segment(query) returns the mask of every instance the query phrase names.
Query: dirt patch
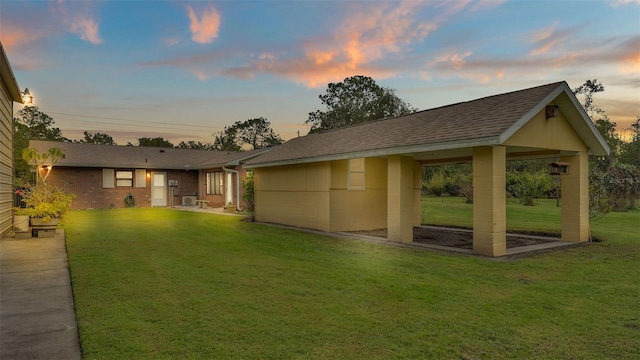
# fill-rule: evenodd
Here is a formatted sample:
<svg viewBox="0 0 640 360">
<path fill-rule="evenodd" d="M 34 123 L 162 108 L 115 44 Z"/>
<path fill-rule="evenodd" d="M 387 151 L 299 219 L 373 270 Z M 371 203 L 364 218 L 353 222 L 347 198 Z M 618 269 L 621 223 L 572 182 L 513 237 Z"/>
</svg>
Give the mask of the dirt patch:
<svg viewBox="0 0 640 360">
<path fill-rule="evenodd" d="M 463 230 L 428 227 L 414 227 L 414 242 L 426 244 L 465 249 L 473 249 L 473 235 L 471 231 L 467 230 Z M 525 246 L 541 244 L 560 240 L 559 237 L 553 238 L 540 238 L 540 236 L 553 236 L 549 234 L 534 234 L 529 233 L 525 234 L 507 234 L 507 248 L 513 248 Z M 387 238 L 387 229 L 379 229 L 370 231 L 359 231 L 355 233 L 371 236 Z"/>
</svg>

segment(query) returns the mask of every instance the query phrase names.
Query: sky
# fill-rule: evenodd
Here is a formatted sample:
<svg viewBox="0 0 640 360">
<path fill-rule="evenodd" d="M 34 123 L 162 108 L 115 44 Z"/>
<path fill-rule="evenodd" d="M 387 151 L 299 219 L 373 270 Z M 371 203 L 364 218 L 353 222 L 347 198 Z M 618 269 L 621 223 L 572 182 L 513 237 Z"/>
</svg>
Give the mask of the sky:
<svg viewBox="0 0 640 360">
<path fill-rule="evenodd" d="M 213 142 L 214 135 L 235 122 L 260 117 L 268 118 L 275 132 L 285 140 L 308 133 L 308 113 L 325 109 L 319 99 L 329 84 L 358 74 L 372 77 L 378 85 L 394 89 L 397 96 L 421 110 L 564 80 L 574 89 L 589 79 L 597 79 L 605 85 L 605 92 L 596 95 L 595 102 L 617 125 L 621 135 L 640 114 L 640 0 L 584 1 L 156 1 L 47 1 L 1 0 L 0 5 L 0 38 L 21 89 L 28 88 L 40 110 L 51 116 L 66 138 L 81 139 L 84 131 L 110 134 L 118 144 L 137 143 L 138 137 L 162 137 L 177 144 L 181 141 Z M 23 106 L 16 104 L 14 113 Z"/>
</svg>

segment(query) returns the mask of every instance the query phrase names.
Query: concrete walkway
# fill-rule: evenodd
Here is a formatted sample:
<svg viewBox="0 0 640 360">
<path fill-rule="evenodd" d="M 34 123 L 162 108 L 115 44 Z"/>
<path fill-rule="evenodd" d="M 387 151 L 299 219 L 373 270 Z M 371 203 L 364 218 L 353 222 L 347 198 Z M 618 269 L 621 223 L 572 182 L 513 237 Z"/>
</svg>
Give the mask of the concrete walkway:
<svg viewBox="0 0 640 360">
<path fill-rule="evenodd" d="M 12 237 L 5 237 L 0 242 L 0 359 L 81 359 L 81 354 L 70 279 L 64 234 L 63 230 L 57 229 L 54 238 L 36 238 L 17 240 Z"/>
</svg>

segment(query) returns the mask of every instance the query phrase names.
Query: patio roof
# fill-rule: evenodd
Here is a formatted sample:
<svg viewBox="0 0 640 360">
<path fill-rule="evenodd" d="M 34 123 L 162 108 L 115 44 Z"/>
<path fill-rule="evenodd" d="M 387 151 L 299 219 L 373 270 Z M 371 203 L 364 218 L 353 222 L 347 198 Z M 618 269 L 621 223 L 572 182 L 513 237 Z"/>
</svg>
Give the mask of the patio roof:
<svg viewBox="0 0 640 360">
<path fill-rule="evenodd" d="M 248 161 L 245 166 L 249 168 L 365 157 L 396 155 L 413 155 L 417 160 L 432 159 L 435 152 L 442 151 L 448 156 L 469 156 L 473 146 L 501 145 L 512 135 L 547 105 L 553 102 L 557 104 L 576 132 L 582 139 L 594 155 L 603 155 L 609 152 L 608 147 L 571 91 L 567 83 L 563 81 L 422 111 L 398 117 L 383 119 L 295 138 L 273 149 L 269 152 Z"/>
</svg>

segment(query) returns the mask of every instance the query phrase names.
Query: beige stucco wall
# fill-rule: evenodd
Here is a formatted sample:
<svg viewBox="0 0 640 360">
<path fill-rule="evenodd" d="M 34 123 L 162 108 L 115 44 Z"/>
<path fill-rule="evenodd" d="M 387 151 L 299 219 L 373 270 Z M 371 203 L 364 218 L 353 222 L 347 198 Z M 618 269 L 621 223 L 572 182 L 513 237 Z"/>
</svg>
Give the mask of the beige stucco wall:
<svg viewBox="0 0 640 360">
<path fill-rule="evenodd" d="M 386 228 L 387 218 L 387 160 L 383 158 L 365 158 L 365 190 L 347 190 L 347 178 L 348 160 L 335 161 L 331 162 L 330 218 L 331 222 L 330 231 L 346 231 L 369 230 Z"/>
<path fill-rule="evenodd" d="M 533 147 L 547 149 L 553 149 L 569 151 L 583 151 L 587 150 L 584 143 L 573 129 L 561 111 L 559 111 L 558 117 L 546 119 L 544 109 L 537 114 L 521 128 L 504 142 L 504 145 L 510 146 Z"/>
<path fill-rule="evenodd" d="M 292 165 L 255 169 L 255 221 L 276 223 L 326 231 L 330 231 L 330 216 L 329 209 L 330 199 L 331 165 L 328 161 L 310 164 Z"/>
</svg>

